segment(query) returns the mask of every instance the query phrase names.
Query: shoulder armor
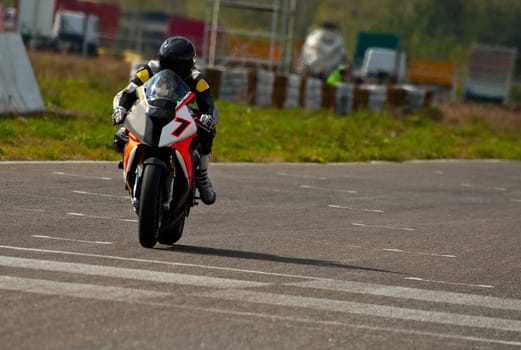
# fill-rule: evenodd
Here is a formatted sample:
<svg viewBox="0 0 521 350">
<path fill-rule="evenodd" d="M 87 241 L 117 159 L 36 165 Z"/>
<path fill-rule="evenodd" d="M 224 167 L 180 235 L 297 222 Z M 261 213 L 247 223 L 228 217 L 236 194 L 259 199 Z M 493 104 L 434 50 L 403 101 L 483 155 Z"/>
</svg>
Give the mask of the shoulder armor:
<svg viewBox="0 0 521 350">
<path fill-rule="evenodd" d="M 155 74 L 159 72 L 160 70 L 160 65 L 158 60 L 150 60 L 147 64 L 150 68 L 153 74 Z"/>
<path fill-rule="evenodd" d="M 195 81 L 202 77 L 202 74 L 198 69 L 194 68 L 195 69 L 192 69 L 190 77 Z"/>
<path fill-rule="evenodd" d="M 193 86 L 195 86 L 196 93 L 200 93 L 205 91 L 209 89 L 210 87 L 208 82 L 204 75 L 198 70 L 194 68 L 191 73 L 190 78 L 193 82 Z"/>
</svg>

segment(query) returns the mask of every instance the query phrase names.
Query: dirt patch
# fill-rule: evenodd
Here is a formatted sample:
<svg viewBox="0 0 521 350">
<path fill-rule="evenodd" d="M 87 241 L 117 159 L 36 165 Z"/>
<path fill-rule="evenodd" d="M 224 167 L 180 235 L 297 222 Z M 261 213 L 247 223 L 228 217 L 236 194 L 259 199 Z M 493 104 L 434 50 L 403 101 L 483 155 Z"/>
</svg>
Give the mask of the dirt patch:
<svg viewBox="0 0 521 350">
<path fill-rule="evenodd" d="M 130 64 L 124 61 L 122 57 L 110 56 L 84 57 L 76 55 L 62 54 L 51 52 L 29 50 L 28 53 L 37 79 L 61 79 L 65 80 L 72 79 L 92 79 L 102 81 L 109 85 L 120 86 L 124 82 L 129 81 L 130 68 Z"/>
<path fill-rule="evenodd" d="M 458 126 L 467 125 L 475 120 L 479 120 L 485 122 L 492 128 L 496 130 L 501 130 L 507 128 L 521 134 L 521 108 L 488 104 L 464 102 L 452 102 L 435 106 L 442 111 L 443 116 L 442 123 L 451 126 Z"/>
</svg>

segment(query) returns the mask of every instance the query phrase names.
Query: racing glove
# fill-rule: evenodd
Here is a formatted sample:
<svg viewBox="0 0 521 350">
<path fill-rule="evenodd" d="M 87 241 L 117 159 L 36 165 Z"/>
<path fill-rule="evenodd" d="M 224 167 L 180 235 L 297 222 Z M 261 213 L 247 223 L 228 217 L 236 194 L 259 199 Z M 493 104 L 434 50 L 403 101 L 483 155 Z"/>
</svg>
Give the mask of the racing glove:
<svg viewBox="0 0 521 350">
<path fill-rule="evenodd" d="M 127 115 L 127 111 L 124 107 L 120 106 L 119 106 L 115 108 L 112 115 L 112 119 L 113 125 L 122 124 L 124 121 Z"/>
<path fill-rule="evenodd" d="M 199 125 L 204 129 L 210 132 L 216 131 L 215 130 L 215 124 L 216 126 L 215 120 L 213 116 L 208 114 L 201 114 L 198 119 L 199 119 Z"/>
</svg>

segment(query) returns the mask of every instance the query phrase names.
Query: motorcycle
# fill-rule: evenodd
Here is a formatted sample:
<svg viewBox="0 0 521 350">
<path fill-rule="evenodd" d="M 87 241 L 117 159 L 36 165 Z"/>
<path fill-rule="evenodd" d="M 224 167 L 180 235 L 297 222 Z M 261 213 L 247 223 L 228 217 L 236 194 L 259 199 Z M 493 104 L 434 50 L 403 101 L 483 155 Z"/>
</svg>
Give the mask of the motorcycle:
<svg viewBox="0 0 521 350">
<path fill-rule="evenodd" d="M 199 169 L 201 150 L 197 135 L 198 125 L 197 111 L 187 105 L 196 96 L 175 72 L 165 69 L 152 76 L 144 85 L 137 88 L 138 99 L 129 112 L 124 124 L 128 132 L 129 141 L 124 151 L 123 171 L 126 188 L 130 195 L 132 204 L 138 217 L 139 243 L 146 248 L 152 248 L 157 242 L 172 245 L 180 239 L 183 233 L 185 221 L 192 207 L 198 204 L 196 194 L 196 179 Z"/>
</svg>

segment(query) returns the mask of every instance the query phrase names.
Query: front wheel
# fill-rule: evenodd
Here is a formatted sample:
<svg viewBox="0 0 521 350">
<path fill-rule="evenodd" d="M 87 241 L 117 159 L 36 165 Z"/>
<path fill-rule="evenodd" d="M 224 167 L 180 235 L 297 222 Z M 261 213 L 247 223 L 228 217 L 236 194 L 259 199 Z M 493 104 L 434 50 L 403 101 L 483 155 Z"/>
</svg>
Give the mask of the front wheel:
<svg viewBox="0 0 521 350">
<path fill-rule="evenodd" d="M 172 245 L 178 241 L 182 236 L 184 228 L 185 218 L 186 217 L 182 217 L 177 224 L 172 227 L 168 232 L 160 232 L 158 238 L 159 243 L 168 245 Z"/>
<path fill-rule="evenodd" d="M 162 208 L 162 194 L 161 179 L 162 167 L 155 165 L 147 165 L 144 169 L 142 178 L 139 211 L 138 215 L 139 217 L 139 240 L 141 245 L 146 248 L 151 248 L 157 243 L 158 235 L 161 226 Z"/>
</svg>

